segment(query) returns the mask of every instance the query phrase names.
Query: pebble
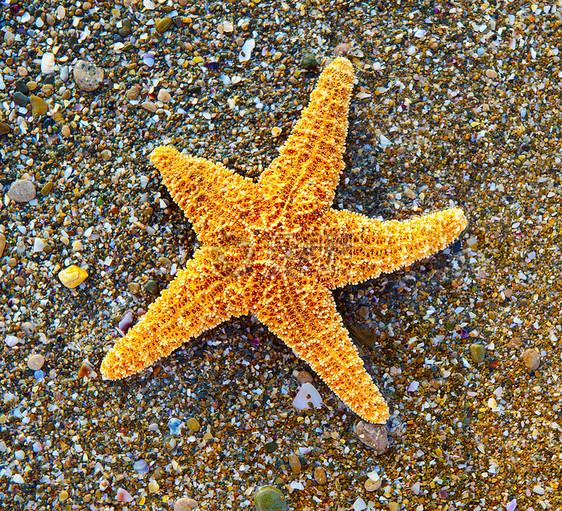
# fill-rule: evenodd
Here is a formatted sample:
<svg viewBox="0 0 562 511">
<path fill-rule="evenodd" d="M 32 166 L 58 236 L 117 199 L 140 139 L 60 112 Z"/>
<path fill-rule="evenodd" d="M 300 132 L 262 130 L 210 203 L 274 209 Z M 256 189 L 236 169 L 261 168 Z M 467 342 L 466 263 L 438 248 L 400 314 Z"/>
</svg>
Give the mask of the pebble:
<svg viewBox="0 0 562 511">
<path fill-rule="evenodd" d="M 43 186 L 40 192 L 43 197 L 47 197 L 53 189 L 54 185 L 52 181 L 49 181 Z"/>
<path fill-rule="evenodd" d="M 32 110 L 32 116 L 40 116 L 46 114 L 48 111 L 48 105 L 45 100 L 35 95 L 31 95 L 29 99 L 31 104 Z"/>
<path fill-rule="evenodd" d="M 126 333 L 128 329 L 129 329 L 133 322 L 133 314 L 130 310 L 125 312 L 125 313 L 122 317 L 118 325 L 119 330 L 120 330 L 124 333 Z"/>
<path fill-rule="evenodd" d="M 66 11 L 64 7 L 61 5 L 59 5 L 55 11 L 55 15 L 58 20 L 61 21 L 65 18 Z"/>
<path fill-rule="evenodd" d="M 157 295 L 159 292 L 159 287 L 157 282 L 151 279 L 144 284 L 144 288 L 149 294 L 153 295 Z"/>
<path fill-rule="evenodd" d="M 87 272 L 81 268 L 75 265 L 72 265 L 62 270 L 57 274 L 62 284 L 69 289 L 73 289 L 80 285 L 81 283 L 85 281 L 88 276 Z"/>
<path fill-rule="evenodd" d="M 55 70 L 55 59 L 54 54 L 50 52 L 47 52 L 42 55 L 41 64 L 41 72 L 48 75 L 53 74 Z"/>
<path fill-rule="evenodd" d="M 201 428 L 200 422 L 195 418 L 191 418 L 187 419 L 186 424 L 187 427 L 190 431 L 192 433 L 198 432 Z"/>
<path fill-rule="evenodd" d="M 172 19 L 169 17 L 165 17 L 157 20 L 155 24 L 155 28 L 158 33 L 161 34 L 165 32 L 169 29 L 172 24 Z"/>
<path fill-rule="evenodd" d="M 300 473 L 302 466 L 299 458 L 296 454 L 292 453 L 288 455 L 288 462 L 292 472 L 294 475 L 298 475 Z"/>
<path fill-rule="evenodd" d="M 129 89 L 126 94 L 127 99 L 132 100 L 137 100 L 139 96 L 141 91 L 141 87 L 139 85 L 135 84 L 130 88 Z"/>
<path fill-rule="evenodd" d="M 66 138 L 70 137 L 71 131 L 69 126 L 65 124 L 61 129 L 61 134 Z"/>
<path fill-rule="evenodd" d="M 4 235 L 2 234 L 0 234 L 0 258 L 1 258 L 5 248 L 6 244 L 6 239 Z"/>
<path fill-rule="evenodd" d="M 493 79 L 497 78 L 498 75 L 496 71 L 492 69 L 487 69 L 485 72 L 485 74 L 488 78 Z"/>
<path fill-rule="evenodd" d="M 296 377 L 298 381 L 302 384 L 307 383 L 311 383 L 313 382 L 313 378 L 311 374 L 307 371 L 303 370 L 298 372 Z"/>
<path fill-rule="evenodd" d="M 374 450 L 377 455 L 381 455 L 387 451 L 389 444 L 387 430 L 385 425 L 377 424 L 373 424 L 363 421 L 359 421 L 355 427 L 355 432 L 361 442 Z"/>
<path fill-rule="evenodd" d="M 35 186 L 30 180 L 20 179 L 13 182 L 8 191 L 8 195 L 10 199 L 18 203 L 28 203 L 36 197 L 36 190 Z"/>
<path fill-rule="evenodd" d="M 15 91 L 12 97 L 13 100 L 18 106 L 25 107 L 29 104 L 30 104 L 30 100 L 26 95 L 19 91 Z"/>
<path fill-rule="evenodd" d="M 6 30 L 4 33 L 4 41 L 6 42 L 7 46 L 9 46 L 13 44 L 15 40 L 15 36 L 14 33 L 9 30 Z"/>
<path fill-rule="evenodd" d="M 15 85 L 17 91 L 18 91 L 27 96 L 29 93 L 29 88 L 25 82 L 24 80 L 18 80 Z"/>
<path fill-rule="evenodd" d="M 470 346 L 470 353 L 471 357 L 475 364 L 479 364 L 483 362 L 485 357 L 486 352 L 486 348 L 482 345 L 478 343 L 475 343 Z"/>
<path fill-rule="evenodd" d="M 313 70 L 317 69 L 319 63 L 315 55 L 311 53 L 309 53 L 304 55 L 301 61 L 301 67 L 309 71 L 313 71 Z"/>
<path fill-rule="evenodd" d="M 102 68 L 98 67 L 91 62 L 84 60 L 79 60 L 75 65 L 73 69 L 73 75 L 76 85 L 82 90 L 91 92 L 96 90 L 102 84 L 104 77 L 104 72 Z"/>
<path fill-rule="evenodd" d="M 28 358 L 27 363 L 28 368 L 34 371 L 40 370 L 43 366 L 45 362 L 45 360 L 43 356 L 39 354 L 33 354 Z"/>
<path fill-rule="evenodd" d="M 131 21 L 129 18 L 125 18 L 122 22 L 121 26 L 118 30 L 118 34 L 122 37 L 124 38 L 130 35 L 132 27 Z"/>
<path fill-rule="evenodd" d="M 149 492 L 152 493 L 157 493 L 159 490 L 159 485 L 154 479 L 150 480 L 148 487 Z"/>
<path fill-rule="evenodd" d="M 368 492 L 372 492 L 377 490 L 381 487 L 382 483 L 382 479 L 374 480 L 368 478 L 365 482 L 364 486 L 366 491 Z"/>
<path fill-rule="evenodd" d="M 335 47 L 334 51 L 335 55 L 339 56 L 343 56 L 347 54 L 351 49 L 351 48 L 350 44 L 346 43 L 340 43 Z"/>
<path fill-rule="evenodd" d="M 104 161 L 108 161 L 111 159 L 112 155 L 111 151 L 107 149 L 106 149 L 101 152 L 101 156 Z"/>
<path fill-rule="evenodd" d="M 256 511 L 285 511 L 288 509 L 286 501 L 281 491 L 272 486 L 264 486 L 255 491 L 254 496 L 254 500 Z"/>
<path fill-rule="evenodd" d="M 404 194 L 407 198 L 412 199 L 412 200 L 416 198 L 416 193 L 410 188 L 406 188 L 404 192 Z M 400 154 L 404 154 L 405 153 L 405 149 L 403 147 L 399 147 L 397 152 Z"/>
<path fill-rule="evenodd" d="M 234 28 L 233 24 L 231 22 L 227 21 L 223 21 L 221 26 L 224 33 L 229 33 L 233 32 Z"/>
<path fill-rule="evenodd" d="M 130 293 L 134 295 L 138 295 L 140 291 L 140 284 L 136 282 L 129 282 L 131 283 L 127 284 L 127 291 Z"/>
<path fill-rule="evenodd" d="M 156 112 L 157 108 L 157 107 L 154 103 L 149 101 L 146 101 L 141 103 L 141 107 L 149 112 L 154 113 Z"/>
<path fill-rule="evenodd" d="M 72 252 L 80 252 L 82 251 L 84 247 L 82 242 L 79 240 L 74 240 L 72 244 Z"/>
<path fill-rule="evenodd" d="M 157 97 L 158 101 L 163 102 L 161 103 L 166 103 L 170 102 L 172 98 L 170 93 L 165 89 L 160 89 L 160 90 Z"/>
<path fill-rule="evenodd" d="M 92 367 L 88 360 L 85 360 L 82 364 L 77 375 L 77 379 L 81 379 L 85 377 L 88 377 L 94 372 Z"/>
<path fill-rule="evenodd" d="M 522 359 L 526 367 L 527 372 L 531 373 L 537 369 L 540 365 L 541 359 L 540 354 L 537 350 L 533 348 L 529 348 L 524 351 L 522 355 Z"/>
<path fill-rule="evenodd" d="M 9 335 L 5 337 L 4 341 L 8 347 L 12 348 L 12 347 L 16 346 L 19 342 L 19 338 L 15 336 Z"/>
<path fill-rule="evenodd" d="M 7 123 L 1 122 L 0 123 L 0 136 L 6 135 L 10 133 L 11 131 L 11 127 Z"/>
<path fill-rule="evenodd" d="M 322 467 L 316 467 L 314 470 L 314 478 L 317 484 L 322 486 L 323 484 L 324 486 L 327 482 L 327 477 L 325 471 Z"/>
<path fill-rule="evenodd" d="M 179 499 L 174 503 L 174 511 L 190 511 L 194 510 L 198 508 L 198 503 L 193 499 L 184 497 Z"/>
<path fill-rule="evenodd" d="M 40 238 L 35 238 L 34 241 L 33 248 L 33 252 L 38 253 L 42 252 L 45 247 L 45 242 Z"/>
<path fill-rule="evenodd" d="M 68 65 L 65 65 L 61 68 L 60 73 L 60 79 L 65 83 L 67 82 L 70 76 L 70 70 Z"/>
</svg>

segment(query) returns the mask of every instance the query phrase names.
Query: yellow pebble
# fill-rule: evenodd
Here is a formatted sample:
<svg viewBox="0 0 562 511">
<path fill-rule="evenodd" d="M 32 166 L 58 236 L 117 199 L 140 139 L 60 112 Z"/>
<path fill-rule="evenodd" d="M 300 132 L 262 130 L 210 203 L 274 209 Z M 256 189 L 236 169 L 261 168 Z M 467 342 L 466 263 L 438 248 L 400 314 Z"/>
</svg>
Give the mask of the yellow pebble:
<svg viewBox="0 0 562 511">
<path fill-rule="evenodd" d="M 87 272 L 81 268 L 75 265 L 69 267 L 62 270 L 58 273 L 58 277 L 63 285 L 68 288 L 73 289 L 80 285 L 88 276 Z"/>
<path fill-rule="evenodd" d="M 189 418 L 186 422 L 187 427 L 188 427 L 192 434 L 198 431 L 199 431 L 201 427 L 199 421 L 195 418 Z"/>
<path fill-rule="evenodd" d="M 68 492 L 65 490 L 63 490 L 59 495 L 59 499 L 61 502 L 67 500 L 69 496 Z"/>
<path fill-rule="evenodd" d="M 193 62 L 197 64 L 198 63 L 204 62 L 202 61 L 205 59 L 201 58 L 203 57 L 197 56 L 193 58 Z"/>
<path fill-rule="evenodd" d="M 151 480 L 149 483 L 148 488 L 150 493 L 157 493 L 159 490 L 159 486 L 157 482 L 155 480 Z"/>
<path fill-rule="evenodd" d="M 278 127 L 274 127 L 271 132 L 273 137 L 278 137 L 281 133 L 282 130 Z"/>
</svg>

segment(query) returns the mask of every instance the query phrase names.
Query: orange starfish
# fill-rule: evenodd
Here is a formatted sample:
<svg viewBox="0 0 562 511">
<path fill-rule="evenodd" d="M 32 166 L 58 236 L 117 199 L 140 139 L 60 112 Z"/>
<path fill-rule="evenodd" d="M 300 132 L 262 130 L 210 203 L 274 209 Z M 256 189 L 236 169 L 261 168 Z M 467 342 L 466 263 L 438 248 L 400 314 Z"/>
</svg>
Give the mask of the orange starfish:
<svg viewBox="0 0 562 511">
<path fill-rule="evenodd" d="M 402 221 L 380 221 L 347 211 L 338 211 L 331 208 L 336 186 L 343 166 L 349 102 L 353 86 L 353 67 L 346 58 L 338 58 L 324 70 L 306 108 L 279 155 L 263 173 L 258 184 L 208 160 L 183 155 L 171 147 L 157 147 L 151 156 L 172 196 L 190 220 L 202 246 L 142 318 L 109 352 L 100 369 L 106 378 L 119 379 L 138 372 L 169 354 L 189 339 L 233 317 L 252 313 L 309 365 L 354 412 L 370 422 L 383 423 L 389 418 L 387 404 L 365 369 L 336 309 L 331 290 L 349 283 L 358 283 L 398 269 L 446 248 L 468 224 L 461 209 L 450 209 Z"/>
</svg>

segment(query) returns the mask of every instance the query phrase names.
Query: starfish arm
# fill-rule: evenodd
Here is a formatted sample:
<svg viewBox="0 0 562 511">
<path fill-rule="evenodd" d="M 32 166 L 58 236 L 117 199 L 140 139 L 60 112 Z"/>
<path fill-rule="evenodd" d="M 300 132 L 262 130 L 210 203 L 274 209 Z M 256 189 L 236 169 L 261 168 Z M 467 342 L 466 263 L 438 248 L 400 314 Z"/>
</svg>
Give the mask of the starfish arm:
<svg viewBox="0 0 562 511">
<path fill-rule="evenodd" d="M 231 170 L 220 164 L 214 163 L 208 160 L 184 155 L 171 146 L 159 146 L 152 153 L 150 157 L 151 161 L 160 171 L 163 177 L 163 181 L 174 200 L 183 210 L 188 218 L 193 222 L 193 226 L 201 241 L 204 241 L 204 233 L 221 229 L 226 231 L 233 230 L 235 226 L 243 224 L 252 214 L 252 203 L 259 194 L 258 187 L 250 180 L 236 174 Z"/>
<path fill-rule="evenodd" d="M 378 276 L 382 273 L 390 273 L 402 267 L 410 265 L 416 261 L 430 256 L 444 249 L 454 241 L 467 226 L 467 220 L 461 209 L 453 208 L 403 220 L 380 221 L 347 211 L 330 210 L 311 230 L 314 234 L 313 238 L 321 240 L 320 249 L 315 252 L 308 262 L 321 282 L 331 289 L 351 283 L 358 283 Z"/>
<path fill-rule="evenodd" d="M 167 356 L 187 340 L 235 316 L 250 312 L 243 305 L 244 301 L 237 293 L 234 281 L 222 272 L 210 250 L 200 249 L 188 263 L 185 269 L 179 272 L 176 278 L 154 303 L 150 305 L 148 311 L 134 327 L 108 352 L 101 365 L 101 371 L 104 377 L 115 380 L 137 373 L 149 366 L 159 359 Z"/>
<path fill-rule="evenodd" d="M 291 135 L 281 149 L 280 154 L 262 174 L 259 183 L 265 190 L 272 203 L 276 205 L 275 217 L 285 214 L 299 217 L 317 214 L 331 205 L 340 173 L 343 168 L 343 156 L 348 125 L 347 119 L 350 99 L 353 86 L 353 67 L 346 58 L 337 58 L 323 72 L 311 96 L 310 102 L 293 128 Z"/>
<path fill-rule="evenodd" d="M 264 290 L 263 299 L 259 304 L 254 306 L 254 312 L 258 319 L 283 341 L 323 379 L 333 392 L 357 414 L 366 420 L 376 423 L 384 423 L 388 418 L 388 407 L 380 392 L 364 368 L 363 363 L 343 326 L 341 318 L 336 309 L 335 303 L 330 291 L 317 283 L 311 278 L 296 273 L 292 275 L 281 275 Z"/>
</svg>

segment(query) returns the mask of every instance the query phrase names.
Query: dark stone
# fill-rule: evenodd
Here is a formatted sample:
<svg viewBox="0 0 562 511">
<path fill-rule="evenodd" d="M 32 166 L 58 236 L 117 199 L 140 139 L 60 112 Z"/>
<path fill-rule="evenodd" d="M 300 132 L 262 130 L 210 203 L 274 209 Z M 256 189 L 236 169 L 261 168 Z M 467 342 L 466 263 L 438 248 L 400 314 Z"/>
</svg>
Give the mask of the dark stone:
<svg viewBox="0 0 562 511">
<path fill-rule="evenodd" d="M 144 284 L 144 286 L 145 290 L 152 295 L 157 295 L 159 292 L 159 287 L 157 282 L 151 279 Z"/>
<path fill-rule="evenodd" d="M 307 70 L 308 71 L 314 71 L 318 66 L 318 61 L 315 55 L 310 53 L 304 55 L 301 61 L 301 67 Z"/>
<path fill-rule="evenodd" d="M 21 92 L 19 91 L 15 91 L 12 97 L 13 100 L 18 106 L 25 107 L 30 104 L 30 101 L 28 97 Z"/>
<path fill-rule="evenodd" d="M 118 30 L 118 34 L 122 37 L 124 38 L 131 34 L 131 20 L 127 18 L 122 21 L 122 25 Z"/>
<path fill-rule="evenodd" d="M 17 91 L 20 92 L 25 95 L 28 96 L 30 91 L 26 84 L 23 80 L 18 80 L 15 85 Z"/>
<path fill-rule="evenodd" d="M 42 127 L 45 129 L 46 129 L 50 126 L 56 125 L 55 124 L 55 122 L 53 118 L 51 117 L 45 117 L 41 122 Z"/>
</svg>

